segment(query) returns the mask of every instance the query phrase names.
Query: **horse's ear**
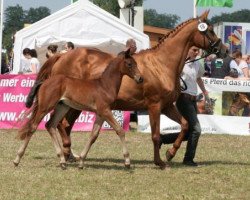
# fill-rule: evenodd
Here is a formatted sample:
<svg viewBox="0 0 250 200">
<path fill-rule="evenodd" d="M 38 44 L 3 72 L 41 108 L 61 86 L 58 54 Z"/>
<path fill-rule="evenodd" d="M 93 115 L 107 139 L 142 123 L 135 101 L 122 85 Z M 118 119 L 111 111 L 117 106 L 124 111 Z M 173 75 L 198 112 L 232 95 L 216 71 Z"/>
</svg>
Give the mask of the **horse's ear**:
<svg viewBox="0 0 250 200">
<path fill-rule="evenodd" d="M 210 11 L 211 10 L 206 10 L 200 17 L 201 21 L 206 21 L 208 19 L 208 15 Z"/>
<path fill-rule="evenodd" d="M 128 48 L 125 52 L 125 58 L 127 58 L 131 57 L 130 52 L 130 48 Z"/>
</svg>

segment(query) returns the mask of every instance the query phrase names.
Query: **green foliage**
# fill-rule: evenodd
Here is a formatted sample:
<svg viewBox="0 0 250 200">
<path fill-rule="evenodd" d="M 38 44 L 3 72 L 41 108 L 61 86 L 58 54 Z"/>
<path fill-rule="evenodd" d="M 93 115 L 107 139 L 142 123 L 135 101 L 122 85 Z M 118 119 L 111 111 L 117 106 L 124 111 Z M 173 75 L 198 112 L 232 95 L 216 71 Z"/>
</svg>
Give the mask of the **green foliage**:
<svg viewBox="0 0 250 200">
<path fill-rule="evenodd" d="M 229 13 L 222 13 L 221 15 L 217 15 L 211 18 L 211 23 L 216 24 L 214 23 L 223 22 L 245 22 L 249 23 L 250 21 L 250 10 L 246 9 L 243 9 L 235 12 Z"/>
<path fill-rule="evenodd" d="M 46 7 L 40 7 L 36 8 L 30 8 L 27 12 L 25 18 L 25 23 L 27 23 L 31 24 L 36 22 L 43 18 L 44 18 L 49 15 L 50 15 L 50 10 Z"/>
<path fill-rule="evenodd" d="M 145 25 L 149 25 L 158 27 L 167 28 L 174 28 L 180 20 L 180 17 L 176 15 L 168 14 L 158 14 L 156 10 L 152 9 L 148 9 L 150 10 L 144 10 L 144 21 Z"/>
<path fill-rule="evenodd" d="M 20 5 L 17 4 L 16 6 L 10 6 L 6 8 L 5 13 L 5 18 L 3 34 L 3 48 L 5 48 L 10 51 L 12 49 L 13 37 L 17 31 L 18 31 L 23 28 L 25 23 L 34 23 L 39 20 L 49 15 L 50 15 L 50 10 L 46 7 L 31 8 L 27 11 L 23 9 Z"/>
</svg>

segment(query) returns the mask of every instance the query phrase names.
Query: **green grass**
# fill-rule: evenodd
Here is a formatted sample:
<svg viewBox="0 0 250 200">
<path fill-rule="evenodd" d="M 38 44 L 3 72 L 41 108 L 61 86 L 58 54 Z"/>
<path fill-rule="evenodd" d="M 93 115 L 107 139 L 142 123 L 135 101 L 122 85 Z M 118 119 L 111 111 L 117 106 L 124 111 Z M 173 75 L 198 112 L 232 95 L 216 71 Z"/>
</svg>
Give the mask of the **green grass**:
<svg viewBox="0 0 250 200">
<path fill-rule="evenodd" d="M 124 200 L 135 199 L 152 200 L 173 199 L 214 200 L 219 199 L 246 200 L 250 199 L 250 136 L 210 135 L 202 135 L 198 147 L 196 159 L 202 166 L 198 168 L 184 167 L 181 163 L 185 149 L 186 142 L 183 144 L 177 155 L 171 163 L 171 169 L 165 171 L 161 170 L 153 164 L 153 147 L 150 134 L 130 132 L 126 136 L 130 153 L 132 166 L 130 170 L 126 170 L 123 165 L 123 159 L 121 147 L 119 139 L 113 132 L 101 134 L 96 142 L 91 149 L 83 170 L 77 169 L 77 163 L 69 164 L 67 170 L 64 171 L 59 168 L 59 159 L 55 156 L 55 151 L 49 136 L 46 132 L 40 131 L 34 135 L 19 166 L 15 168 L 12 162 L 21 142 L 15 139 L 16 130 L 0 130 L 1 151 L 0 174 L 0 199 L 7 200 L 26 199 L 33 200 L 55 199 L 66 200 L 98 199 L 106 200 L 113 199 Z M 76 153 L 81 152 L 88 137 L 88 133 L 77 133 L 72 134 L 73 148 Z M 171 146 L 162 146 L 161 151 L 162 158 L 165 160 L 164 156 L 166 149 Z"/>
</svg>

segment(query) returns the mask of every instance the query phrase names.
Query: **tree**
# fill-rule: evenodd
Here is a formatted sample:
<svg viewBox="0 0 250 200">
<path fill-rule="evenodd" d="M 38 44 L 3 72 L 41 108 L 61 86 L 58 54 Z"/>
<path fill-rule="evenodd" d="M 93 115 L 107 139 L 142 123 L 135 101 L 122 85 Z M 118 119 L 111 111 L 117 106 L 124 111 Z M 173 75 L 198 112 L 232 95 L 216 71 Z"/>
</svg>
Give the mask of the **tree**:
<svg viewBox="0 0 250 200">
<path fill-rule="evenodd" d="M 214 24 L 220 22 L 245 22 L 249 23 L 250 19 L 250 10 L 247 9 L 243 9 L 232 13 L 223 13 L 220 15 L 215 16 L 211 18 L 211 23 Z"/>
<path fill-rule="evenodd" d="M 5 13 L 5 18 L 3 34 L 3 47 L 9 49 L 13 48 L 12 47 L 12 38 L 16 31 L 20 30 L 23 26 L 25 14 L 25 12 L 22 7 L 17 4 L 16 6 L 11 6 L 6 8 Z"/>
<path fill-rule="evenodd" d="M 31 24 L 36 22 L 40 20 L 41 19 L 45 18 L 46 16 L 50 15 L 50 9 L 49 9 L 46 7 L 39 7 L 37 8 L 30 8 L 27 12 L 24 20 L 26 24 L 27 23 Z"/>
<path fill-rule="evenodd" d="M 176 15 L 168 14 L 159 14 L 153 9 L 147 9 L 149 10 L 144 10 L 144 23 L 145 25 L 149 25 L 158 27 L 167 28 L 174 28 L 180 20 L 180 17 Z"/>
<path fill-rule="evenodd" d="M 3 48 L 7 48 L 5 49 L 10 50 L 12 49 L 13 37 L 17 31 L 18 31 L 23 28 L 25 23 L 34 23 L 39 20 L 49 15 L 50 15 L 50 10 L 46 7 L 31 8 L 27 11 L 23 10 L 21 6 L 17 4 L 16 6 L 10 6 L 6 8 L 5 13 L 5 18 L 3 34 Z"/>
</svg>

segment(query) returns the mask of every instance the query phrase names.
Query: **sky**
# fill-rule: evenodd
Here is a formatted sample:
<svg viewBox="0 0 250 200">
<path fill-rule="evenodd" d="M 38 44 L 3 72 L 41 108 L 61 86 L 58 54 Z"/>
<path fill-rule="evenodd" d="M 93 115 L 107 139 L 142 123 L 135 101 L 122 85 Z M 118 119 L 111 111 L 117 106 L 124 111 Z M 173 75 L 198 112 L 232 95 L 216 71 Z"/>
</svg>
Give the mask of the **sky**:
<svg viewBox="0 0 250 200">
<path fill-rule="evenodd" d="M 146 0 L 143 5 L 144 9 L 155 9 L 158 13 L 173 14 L 178 15 L 181 19 L 180 23 L 181 22 L 193 17 L 193 0 Z M 53 13 L 57 11 L 70 4 L 72 0 L 3 0 L 4 2 L 4 9 L 9 6 L 14 6 L 18 4 L 23 7 L 23 9 L 27 10 L 31 7 L 36 8 L 40 6 L 44 6 L 49 8 L 51 11 Z M 225 13 L 229 13 L 243 9 L 250 9 L 249 2 L 249 0 L 234 0 L 234 4 L 232 8 L 218 8 L 216 7 L 210 8 L 210 12 L 209 17 L 210 18 L 216 15 L 220 15 L 222 12 Z M 208 8 L 197 8 L 197 14 L 199 15 Z"/>
</svg>

